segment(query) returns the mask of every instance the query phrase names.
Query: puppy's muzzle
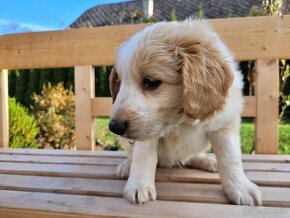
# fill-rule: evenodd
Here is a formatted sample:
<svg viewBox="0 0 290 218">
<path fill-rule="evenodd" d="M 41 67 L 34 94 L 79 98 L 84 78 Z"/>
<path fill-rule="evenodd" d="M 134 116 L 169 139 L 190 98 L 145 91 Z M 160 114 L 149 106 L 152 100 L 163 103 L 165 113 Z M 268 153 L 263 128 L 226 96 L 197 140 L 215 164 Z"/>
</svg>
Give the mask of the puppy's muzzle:
<svg viewBox="0 0 290 218">
<path fill-rule="evenodd" d="M 110 121 L 109 126 L 110 131 L 118 135 L 124 135 L 128 128 L 128 122 L 129 121 L 125 120 L 126 121 L 118 120 L 115 119 Z"/>
</svg>

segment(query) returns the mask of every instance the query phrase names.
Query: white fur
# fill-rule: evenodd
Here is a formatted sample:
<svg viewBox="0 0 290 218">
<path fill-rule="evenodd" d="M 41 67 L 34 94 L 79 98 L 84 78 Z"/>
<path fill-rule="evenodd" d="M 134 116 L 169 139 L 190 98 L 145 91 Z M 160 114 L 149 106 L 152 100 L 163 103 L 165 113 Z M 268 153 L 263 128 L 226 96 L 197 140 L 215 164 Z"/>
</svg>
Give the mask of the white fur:
<svg viewBox="0 0 290 218">
<path fill-rule="evenodd" d="M 142 203 L 156 199 L 156 192 L 154 184 L 155 176 L 155 172 L 157 164 L 162 167 L 185 166 L 198 168 L 214 172 L 218 171 L 221 177 L 221 183 L 226 194 L 230 201 L 236 204 L 252 205 L 257 204 L 261 205 L 261 194 L 257 186 L 248 180 L 242 168 L 239 131 L 240 125 L 240 115 L 243 109 L 242 86 L 242 78 L 240 73 L 237 69 L 233 56 L 224 44 L 214 32 L 202 21 L 185 21 L 187 26 L 193 24 L 190 30 L 196 38 L 203 37 L 207 37 L 215 43 L 224 59 L 229 65 L 233 73 L 234 79 L 229 91 L 225 106 L 222 111 L 218 113 L 207 121 L 201 122 L 197 120 L 193 122 L 188 121 L 184 115 L 175 119 L 169 124 L 165 126 L 156 117 L 152 118 L 157 109 L 171 101 L 170 99 L 160 98 L 158 102 L 154 96 L 145 96 L 139 89 L 140 83 L 133 78 L 132 73 L 134 65 L 134 57 L 145 37 L 153 30 L 163 25 L 167 25 L 166 23 L 156 24 L 140 32 L 134 36 L 119 49 L 117 56 L 116 68 L 121 82 L 121 86 L 112 110 L 111 119 L 116 119 L 119 114 L 126 110 L 130 110 L 136 112 L 143 121 L 140 125 L 140 129 L 133 152 L 129 148 L 128 153 L 128 159 L 118 167 L 117 175 L 120 179 L 129 176 L 127 184 L 124 191 L 124 196 L 131 202 Z M 162 88 L 172 94 L 171 98 L 178 100 L 181 98 L 182 87 L 177 86 L 174 93 L 171 86 L 167 85 Z M 209 149 L 211 143 L 217 158 L 217 165 L 215 159 L 206 158 L 201 154 Z M 127 138 L 120 137 L 120 139 L 126 147 L 130 147 Z M 165 121 L 170 118 L 164 116 L 159 119 Z M 183 24 L 173 23 L 171 25 L 181 25 Z M 176 34 L 170 31 L 166 34 Z"/>
</svg>

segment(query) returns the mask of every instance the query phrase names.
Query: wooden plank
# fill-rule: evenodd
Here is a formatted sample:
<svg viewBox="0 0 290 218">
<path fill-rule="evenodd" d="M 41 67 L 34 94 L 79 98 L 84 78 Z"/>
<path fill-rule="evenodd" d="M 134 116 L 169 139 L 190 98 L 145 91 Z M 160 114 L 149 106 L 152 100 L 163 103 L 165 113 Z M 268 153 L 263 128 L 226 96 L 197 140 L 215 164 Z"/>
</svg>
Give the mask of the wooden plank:
<svg viewBox="0 0 290 218">
<path fill-rule="evenodd" d="M 97 97 L 92 99 L 92 116 L 105 116 L 109 117 L 111 112 L 112 106 L 112 98 L 110 97 Z"/>
<path fill-rule="evenodd" d="M 110 97 L 98 97 L 92 99 L 92 115 L 95 116 L 110 116 L 111 111 L 112 107 L 112 98 Z M 245 117 L 256 117 L 256 97 L 254 96 L 245 96 L 244 99 L 245 103 L 244 104 L 244 111 L 242 112 L 242 116 Z"/>
<path fill-rule="evenodd" d="M 244 109 L 242 113 L 242 117 L 256 117 L 256 97 L 254 96 L 244 96 Z"/>
<path fill-rule="evenodd" d="M 92 118 L 91 104 L 91 100 L 95 94 L 95 90 L 94 83 L 95 85 L 94 71 L 93 67 L 88 65 L 89 66 L 75 66 L 75 93 L 76 99 L 75 108 L 76 118 L 75 122 L 76 130 L 76 148 L 83 150 L 94 150 L 95 148 L 94 124 L 94 120 Z"/>
<path fill-rule="evenodd" d="M 258 162 L 281 163 L 290 163 L 290 155 L 275 155 L 267 154 L 263 155 L 259 154 L 251 155 L 253 154 L 243 154 L 242 157 L 243 162 Z"/>
<path fill-rule="evenodd" d="M 273 172 L 289 172 L 290 174 L 290 164 L 288 163 L 273 163 L 255 162 L 247 162 L 243 163 L 244 170 L 249 171 L 256 171 Z"/>
<path fill-rule="evenodd" d="M 52 156 L 69 156 L 88 157 L 106 157 L 123 158 L 127 155 L 125 154 L 127 153 L 118 151 L 119 152 L 113 151 L 95 151 L 77 150 L 79 151 L 72 150 L 44 149 L 12 149 L 14 148 L 8 149 L 1 149 L 0 147 L 0 154 L 8 154 L 12 155 L 13 154 L 30 155 L 34 155 L 47 156 L 47 155 Z"/>
<path fill-rule="evenodd" d="M 17 155 L 15 154 L 24 155 L 28 155 L 51 156 L 65 156 L 72 157 L 70 156 L 81 157 L 96 157 L 121 158 L 125 158 L 126 156 L 126 152 L 120 151 L 93 151 L 77 150 L 79 151 L 71 150 L 58 150 L 38 149 L 0 149 L 0 154 Z M 248 154 L 244 154 L 243 153 L 242 158 L 244 162 L 258 162 L 281 163 L 290 163 L 290 155 L 268 155 L 270 154 L 263 155 L 259 154 L 255 155 Z M 213 155 L 211 154 L 206 154 L 209 155 Z"/>
<path fill-rule="evenodd" d="M 58 164 L 86 165 L 103 166 L 116 166 L 123 162 L 125 158 L 100 157 L 80 157 L 70 156 L 72 157 L 64 156 L 58 156 L 30 155 L 4 154 L 0 154 L 0 162 L 7 162 L 5 163 L 11 162 L 18 163 L 53 164 L 53 165 Z M 250 162 L 243 162 L 244 170 L 249 171 L 257 171 L 278 172 L 290 172 L 290 163 L 286 163 L 280 162 L 277 163 L 273 162 Z"/>
<path fill-rule="evenodd" d="M 256 86 L 257 108 L 257 112 L 255 134 L 255 152 L 259 154 L 277 154 L 278 152 L 278 114 L 279 92 L 279 61 L 272 59 L 270 60 L 257 60 L 255 69 L 257 77 L 256 78 Z"/>
<path fill-rule="evenodd" d="M 8 154 L 10 155 L 4 154 L 0 154 L 0 162 L 8 162 L 29 163 L 35 163 L 56 164 L 67 164 L 88 165 L 111 165 L 115 166 L 123 162 L 124 160 L 123 158 L 101 157 L 95 156 L 97 157 L 80 157 L 70 156 L 72 157 L 64 156 L 55 156 L 33 155 L 26 155 Z"/>
<path fill-rule="evenodd" d="M 0 154 L 15 155 L 27 155 L 50 156 L 57 156 L 80 157 L 91 157 L 118 158 L 122 158 L 122 159 L 126 157 L 126 152 L 120 151 L 93 151 L 77 150 L 79 151 L 71 150 L 61 150 L 53 149 L 55 150 L 43 149 L 0 149 Z M 248 154 L 244 154 L 243 153 L 242 158 L 244 162 L 250 162 L 283 163 L 290 163 L 290 155 L 268 155 L 270 154 L 263 155 L 259 154 L 255 155 Z M 213 155 L 208 153 L 207 155 Z"/>
<path fill-rule="evenodd" d="M 25 163 L 5 162 L 1 162 L 0 167 L 0 173 L 8 174 L 27 175 L 41 175 L 48 176 L 67 177 L 78 178 L 76 177 L 83 178 L 93 178 L 112 179 L 116 179 L 115 171 L 116 173 L 116 166 L 101 166 L 97 167 L 93 165 L 77 165 L 65 164 L 59 165 L 43 164 Z"/>
<path fill-rule="evenodd" d="M 24 212 L 19 217 L 27 217 L 27 213 L 31 214 L 32 212 L 57 213 L 66 213 L 71 215 L 80 214 L 83 216 L 90 216 L 94 215 L 97 217 L 101 216 L 116 217 L 192 217 L 193 213 L 197 217 L 203 218 L 216 217 L 217 214 L 224 218 L 232 218 L 249 217 L 248 211 L 254 212 L 252 207 L 243 206 L 243 207 L 235 205 L 191 203 L 185 202 L 157 201 L 148 203 L 144 205 L 135 205 L 122 198 L 99 197 L 75 195 L 73 196 L 64 194 L 44 193 L 30 192 L 10 191 L 2 190 L 0 193 L 0 216 L 3 215 L 2 211 L 7 213 L 7 209 L 18 211 L 19 209 Z M 284 208 L 264 207 L 259 207 L 254 210 L 269 211 L 268 213 L 275 213 L 275 217 L 280 218 L 289 217 L 288 209 Z"/>
<path fill-rule="evenodd" d="M 113 65 L 115 61 L 115 52 L 117 47 L 135 33 L 145 28 L 149 24 L 140 24 L 136 25 L 126 25 L 109 27 L 87 28 L 73 29 L 61 31 L 56 31 L 7 35 L 0 36 L 0 58 L 2 68 L 9 69 L 41 68 L 56 67 L 71 67 L 77 65 L 91 65 L 95 66 L 108 65 Z M 251 60 L 269 58 L 286 58 L 290 59 L 290 29 L 289 25 L 290 21 L 290 16 L 277 16 L 273 17 L 269 16 L 267 17 L 256 17 L 238 18 L 209 20 L 209 22 L 233 52 L 237 60 Z"/>
<path fill-rule="evenodd" d="M 0 70 L 0 148 L 8 148 L 9 146 L 9 125 L 8 102 L 8 70 Z"/>
<path fill-rule="evenodd" d="M 30 176 L 8 175 L 0 174 L 0 190 L 7 190 L 37 192 L 58 193 L 65 194 L 84 195 L 110 197 L 123 197 L 123 192 L 126 181 L 118 180 L 105 180 L 70 178 L 47 177 L 41 176 Z M 225 196 L 221 186 L 216 184 L 195 184 L 173 183 L 163 183 L 157 182 L 156 187 L 158 195 L 157 200 L 173 201 L 215 203 L 228 204 L 229 202 Z M 265 187 L 261 187 L 263 198 L 263 206 L 284 206 L 290 207 L 290 188 Z M 47 184 L 44 187 L 43 184 Z"/>
<path fill-rule="evenodd" d="M 93 165 L 79 165 L 63 164 L 61 165 L 25 163 L 5 162 L 1 162 L 0 167 L 0 173 L 3 174 L 28 175 L 47 176 L 59 177 L 82 178 L 109 179 L 116 179 L 116 166 L 99 166 L 97 167 Z M 216 173 L 211 173 L 204 171 L 192 169 L 182 169 L 170 168 L 172 169 L 158 168 L 156 176 L 156 181 L 163 182 L 174 182 L 197 183 L 206 183 L 215 184 L 220 182 L 219 175 Z M 245 171 L 250 180 L 260 185 L 269 186 L 273 186 L 290 187 L 290 172 L 279 172 L 257 171 Z"/>
<path fill-rule="evenodd" d="M 157 169 L 156 179 L 157 181 L 168 182 L 186 182 L 205 183 L 209 183 L 214 184 L 220 182 L 219 175 L 215 173 L 210 173 L 203 171 L 196 170 L 190 169 Z M 250 171 L 246 171 L 246 174 L 250 180 L 259 185 L 270 186 L 290 187 L 290 173 L 280 172 L 270 172 Z"/>
</svg>

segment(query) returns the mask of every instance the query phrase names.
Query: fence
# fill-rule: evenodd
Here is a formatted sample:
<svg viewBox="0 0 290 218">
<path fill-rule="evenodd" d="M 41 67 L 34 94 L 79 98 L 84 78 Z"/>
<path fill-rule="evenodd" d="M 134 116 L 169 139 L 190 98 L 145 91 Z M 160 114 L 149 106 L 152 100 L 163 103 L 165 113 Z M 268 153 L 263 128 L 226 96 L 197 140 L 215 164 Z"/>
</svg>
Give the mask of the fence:
<svg viewBox="0 0 290 218">
<path fill-rule="evenodd" d="M 93 66 L 114 65 L 115 50 L 118 46 L 136 32 L 145 28 L 148 24 L 139 24 L 137 25 L 129 25 L 83 29 L 73 29 L 61 31 L 56 31 L 7 35 L 0 36 L 0 117 L 0 147 L 8 147 L 9 142 L 8 115 L 8 69 L 20 69 L 66 67 L 74 67 L 75 71 L 76 117 L 76 139 L 77 149 L 89 150 L 95 147 L 94 127 L 93 120 L 94 116 L 109 116 L 111 108 L 111 98 L 94 98 L 94 79 Z M 256 130 L 255 137 L 255 147 L 256 153 L 271 154 L 278 153 L 278 109 L 279 87 L 279 59 L 290 59 L 290 16 L 279 16 L 275 17 L 257 17 L 209 20 L 209 22 L 233 52 L 237 61 L 256 60 L 256 96 L 245 96 L 245 108 L 242 115 L 246 117 L 255 117 Z"/>
</svg>

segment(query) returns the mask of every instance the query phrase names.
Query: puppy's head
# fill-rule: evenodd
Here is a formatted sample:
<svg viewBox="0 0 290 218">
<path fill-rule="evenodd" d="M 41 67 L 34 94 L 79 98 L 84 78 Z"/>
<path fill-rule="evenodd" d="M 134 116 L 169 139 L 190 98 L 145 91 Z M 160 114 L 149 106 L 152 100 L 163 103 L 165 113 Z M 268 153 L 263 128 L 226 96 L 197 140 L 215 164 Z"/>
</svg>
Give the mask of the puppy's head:
<svg viewBox="0 0 290 218">
<path fill-rule="evenodd" d="M 173 129 L 186 119 L 192 121 L 198 120 L 205 121 L 213 117 L 215 113 L 221 111 L 225 103 L 229 88 L 233 79 L 231 68 L 225 60 L 224 54 L 222 52 L 223 45 L 215 33 L 211 31 L 204 21 L 185 21 L 181 23 L 172 22 L 155 24 L 138 33 L 120 47 L 117 54 L 116 63 L 110 75 L 110 88 L 113 99 L 113 107 L 110 119 L 110 128 L 112 132 L 127 138 L 137 140 L 144 140 L 154 136 L 160 136 L 165 132 Z"/>
</svg>

